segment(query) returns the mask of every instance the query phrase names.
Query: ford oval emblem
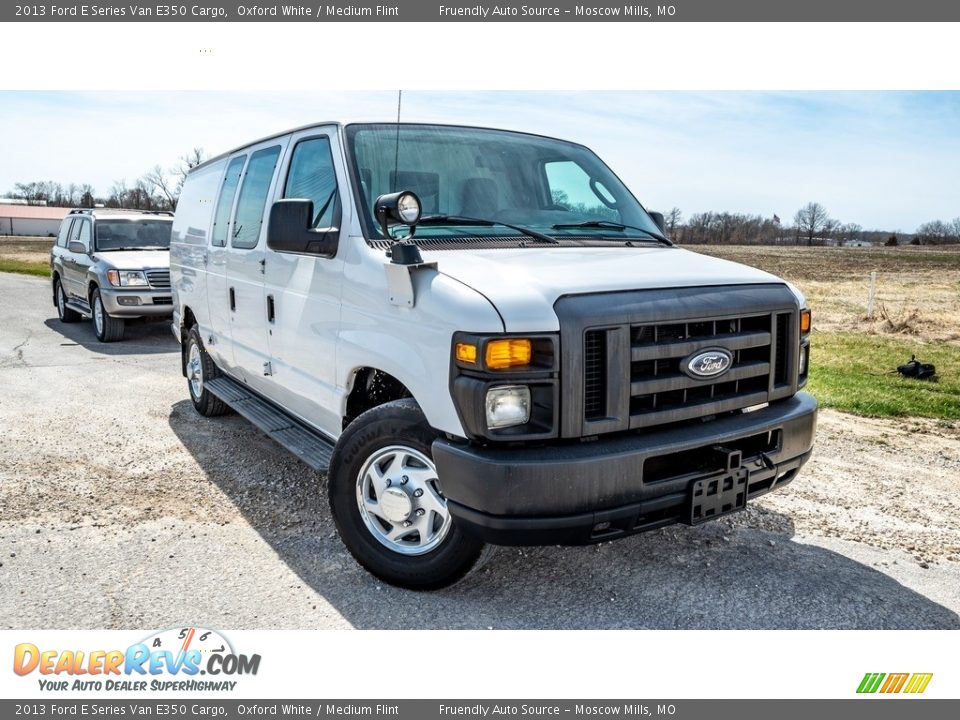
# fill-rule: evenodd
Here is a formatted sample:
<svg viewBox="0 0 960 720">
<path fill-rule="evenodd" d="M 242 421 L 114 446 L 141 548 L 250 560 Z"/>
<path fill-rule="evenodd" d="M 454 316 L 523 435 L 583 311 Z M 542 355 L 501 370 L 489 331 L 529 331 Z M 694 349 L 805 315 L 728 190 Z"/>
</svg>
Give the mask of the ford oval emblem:
<svg viewBox="0 0 960 720">
<path fill-rule="evenodd" d="M 698 352 L 684 361 L 681 366 L 685 373 L 696 379 L 705 379 L 718 377 L 728 371 L 732 364 L 733 358 L 730 352 L 721 348 L 716 348 Z"/>
</svg>

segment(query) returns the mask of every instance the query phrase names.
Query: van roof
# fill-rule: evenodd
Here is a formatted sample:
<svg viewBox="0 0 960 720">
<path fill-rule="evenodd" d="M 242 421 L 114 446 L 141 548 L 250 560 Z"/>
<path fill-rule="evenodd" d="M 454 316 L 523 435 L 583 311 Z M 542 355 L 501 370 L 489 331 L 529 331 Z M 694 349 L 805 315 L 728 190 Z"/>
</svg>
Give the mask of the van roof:
<svg viewBox="0 0 960 720">
<path fill-rule="evenodd" d="M 247 148 L 270 140 L 306 130 L 323 127 L 335 127 L 340 128 L 350 125 L 388 125 L 397 124 L 394 120 L 386 121 L 364 120 L 360 121 L 332 121 L 312 123 L 262 137 L 217 155 L 191 168 L 190 174 L 206 166 L 219 161 Z M 456 128 L 468 128 L 498 131 L 556 140 L 574 145 L 581 145 L 578 143 L 546 135 L 502 128 L 485 127 L 452 123 L 430 122 L 401 122 L 400 125 L 421 125 Z"/>
</svg>

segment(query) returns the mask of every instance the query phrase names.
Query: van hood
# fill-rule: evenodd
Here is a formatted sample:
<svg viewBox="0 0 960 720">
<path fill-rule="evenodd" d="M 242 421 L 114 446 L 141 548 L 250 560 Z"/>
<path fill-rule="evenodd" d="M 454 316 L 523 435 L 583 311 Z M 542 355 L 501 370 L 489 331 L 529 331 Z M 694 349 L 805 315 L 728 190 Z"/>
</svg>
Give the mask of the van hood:
<svg viewBox="0 0 960 720">
<path fill-rule="evenodd" d="M 127 250 L 123 251 L 95 251 L 95 257 L 119 270 L 137 270 L 146 269 L 169 268 L 169 250 Z"/>
<path fill-rule="evenodd" d="M 560 325 L 552 306 L 560 296 L 567 295 L 641 289 L 767 283 L 786 283 L 776 276 L 744 265 L 673 247 L 617 247 L 530 248 L 423 252 L 424 261 L 438 263 L 438 270 L 481 293 L 495 306 L 502 318 L 507 332 L 524 332 L 558 330 Z"/>
</svg>

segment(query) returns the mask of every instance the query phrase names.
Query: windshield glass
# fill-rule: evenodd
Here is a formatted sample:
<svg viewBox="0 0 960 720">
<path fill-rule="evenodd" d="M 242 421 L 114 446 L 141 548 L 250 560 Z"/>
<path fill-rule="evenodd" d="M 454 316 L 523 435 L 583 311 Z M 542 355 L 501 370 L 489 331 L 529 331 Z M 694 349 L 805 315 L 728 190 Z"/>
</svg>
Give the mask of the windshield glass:
<svg viewBox="0 0 960 720">
<path fill-rule="evenodd" d="M 645 238 L 661 232 L 629 191 L 597 156 L 582 146 L 548 138 L 496 130 L 429 125 L 363 124 L 347 126 L 349 154 L 359 187 L 365 229 L 369 238 L 383 237 L 371 213 L 377 196 L 406 189 L 415 192 L 421 200 L 423 216 L 445 215 L 503 222 L 536 230 L 561 239 L 565 236 L 631 238 Z M 449 225 L 431 223 L 417 226 L 416 237 L 518 235 L 516 231 L 499 226 L 487 227 L 471 226 L 451 220 Z M 391 228 L 392 234 L 406 234 L 406 227 Z M 586 227 L 556 227 L 587 223 Z"/>
<path fill-rule="evenodd" d="M 171 220 L 113 220 L 98 219 L 96 223 L 96 249 L 102 251 L 136 249 L 169 249 L 171 240 L 172 224 Z"/>
</svg>

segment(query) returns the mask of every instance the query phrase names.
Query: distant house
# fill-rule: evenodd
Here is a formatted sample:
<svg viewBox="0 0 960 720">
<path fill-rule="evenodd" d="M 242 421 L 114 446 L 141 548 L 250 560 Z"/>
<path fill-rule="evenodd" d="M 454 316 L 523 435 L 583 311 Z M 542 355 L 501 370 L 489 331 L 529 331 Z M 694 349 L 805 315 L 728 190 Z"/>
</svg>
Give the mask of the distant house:
<svg viewBox="0 0 960 720">
<path fill-rule="evenodd" d="M 56 236 L 61 222 L 70 209 L 66 208 L 0 203 L 0 236 L 6 235 L 21 236 L 37 236 L 41 237 Z"/>
<path fill-rule="evenodd" d="M 859 239 L 847 239 L 842 244 L 843 247 L 873 247 L 875 243 L 871 241 L 867 240 Z"/>
</svg>

